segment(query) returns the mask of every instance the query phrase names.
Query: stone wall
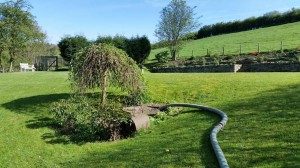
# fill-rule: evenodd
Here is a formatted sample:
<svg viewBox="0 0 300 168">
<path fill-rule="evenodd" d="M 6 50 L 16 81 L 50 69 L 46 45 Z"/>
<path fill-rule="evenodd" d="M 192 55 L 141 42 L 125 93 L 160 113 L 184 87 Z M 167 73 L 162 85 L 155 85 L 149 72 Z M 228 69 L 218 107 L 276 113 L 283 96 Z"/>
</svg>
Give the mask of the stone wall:
<svg viewBox="0 0 300 168">
<path fill-rule="evenodd" d="M 205 66 L 191 66 L 171 67 L 154 67 L 150 69 L 151 72 L 156 73 L 202 73 L 200 72 L 206 73 L 227 72 L 300 72 L 300 63 L 258 63 L 256 64 L 245 64 L 241 65 L 237 64 L 233 65 L 221 65 L 213 66 L 215 65 Z"/>
<path fill-rule="evenodd" d="M 263 63 L 259 64 L 245 64 L 240 68 L 238 72 L 300 72 L 300 63 Z"/>
<path fill-rule="evenodd" d="M 209 66 L 190 66 L 172 67 L 153 67 L 153 68 L 149 70 L 154 73 L 191 73 L 208 72 L 234 72 L 234 65 L 221 65 L 215 66 L 211 65 Z"/>
</svg>

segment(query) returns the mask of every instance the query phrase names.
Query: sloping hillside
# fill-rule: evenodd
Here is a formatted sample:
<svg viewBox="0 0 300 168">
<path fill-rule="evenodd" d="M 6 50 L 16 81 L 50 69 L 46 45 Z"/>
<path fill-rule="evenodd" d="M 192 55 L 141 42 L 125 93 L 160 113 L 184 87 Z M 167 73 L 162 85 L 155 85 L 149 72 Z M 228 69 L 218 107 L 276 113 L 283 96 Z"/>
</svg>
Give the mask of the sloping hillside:
<svg viewBox="0 0 300 168">
<path fill-rule="evenodd" d="M 220 35 L 196 40 L 187 42 L 183 46 L 183 47 L 178 56 L 187 58 L 193 56 L 204 56 L 207 54 L 207 50 L 211 55 L 223 55 L 223 46 L 225 55 L 230 55 L 242 53 L 248 53 L 257 52 L 259 43 L 259 50 L 263 52 L 268 51 L 281 50 L 281 41 L 283 49 L 289 49 L 300 48 L 300 22 L 294 22 L 296 23 L 285 24 L 283 25 L 264 28 L 254 30 L 235 33 Z M 151 60 L 155 58 L 155 54 L 159 52 L 168 49 L 166 48 L 162 48 L 160 49 L 156 49 L 152 51 L 148 59 Z"/>
</svg>

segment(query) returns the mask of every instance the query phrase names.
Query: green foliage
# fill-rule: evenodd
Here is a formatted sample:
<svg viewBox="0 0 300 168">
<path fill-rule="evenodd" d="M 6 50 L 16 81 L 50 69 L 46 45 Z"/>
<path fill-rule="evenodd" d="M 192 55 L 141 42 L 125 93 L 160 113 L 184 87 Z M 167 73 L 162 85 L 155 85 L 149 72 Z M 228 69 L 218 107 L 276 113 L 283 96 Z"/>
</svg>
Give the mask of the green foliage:
<svg viewBox="0 0 300 168">
<path fill-rule="evenodd" d="M 75 53 L 79 52 L 82 49 L 88 46 L 90 43 L 87 39 L 86 37 L 79 35 L 75 35 L 77 36 L 69 36 L 62 38 L 58 44 L 58 45 L 61 55 L 65 61 L 69 62 L 75 57 Z"/>
<path fill-rule="evenodd" d="M 176 58 L 176 54 L 179 52 L 180 48 L 180 40 L 187 34 L 199 26 L 198 22 L 194 19 L 195 14 L 194 12 L 194 8 L 188 6 L 185 0 L 172 0 L 166 7 L 162 9 L 160 19 L 161 19 L 156 30 L 155 29 L 155 34 L 159 39 L 167 42 L 172 58 L 174 61 Z"/>
<path fill-rule="evenodd" d="M 215 56 L 212 57 L 213 61 L 213 64 L 216 65 L 220 65 L 220 57 L 216 56 Z"/>
<path fill-rule="evenodd" d="M 196 35 L 197 37 L 197 33 L 193 32 L 189 33 L 188 33 L 181 37 L 180 40 L 185 41 L 195 40 L 197 39 Z M 161 48 L 168 47 L 168 42 L 163 40 L 158 42 L 157 42 L 153 44 L 151 44 L 151 48 L 152 50 L 155 49 Z"/>
<path fill-rule="evenodd" d="M 115 43 L 114 38 L 115 37 L 109 36 L 98 36 L 96 40 L 95 39 L 95 44 L 105 43 L 106 44 L 110 44 L 114 45 L 114 41 Z"/>
<path fill-rule="evenodd" d="M 15 1 L 7 1 L 3 3 L 0 3 L 0 47 L 2 51 L 0 51 L 0 56 L 3 50 L 7 50 L 9 54 L 9 60 L 10 66 L 9 71 L 12 72 L 13 70 L 13 65 L 16 59 L 23 55 L 27 45 L 39 41 L 43 41 L 45 38 L 45 34 L 41 32 L 41 31 L 36 22 L 33 15 L 30 12 L 31 6 L 24 0 L 19 0 Z"/>
<path fill-rule="evenodd" d="M 164 51 L 157 53 L 155 56 L 156 60 L 160 63 L 166 63 L 167 62 L 169 58 L 168 59 L 169 54 L 168 51 Z"/>
<path fill-rule="evenodd" d="M 76 53 L 75 57 L 72 61 L 72 68 L 70 74 L 71 80 L 73 83 L 74 97 L 67 101 L 62 101 L 55 105 L 55 119 L 66 132 L 70 133 L 74 132 L 80 135 L 85 135 L 82 139 L 113 140 L 119 139 L 131 132 L 130 127 L 130 118 L 129 113 L 123 112 L 121 104 L 118 104 L 118 100 L 114 99 L 108 102 L 107 97 L 109 86 L 119 88 L 128 95 L 127 104 L 132 104 L 136 105 L 141 103 L 144 91 L 144 85 L 140 70 L 134 61 L 122 50 L 117 48 L 111 44 L 100 43 L 100 44 L 87 47 Z M 96 88 L 101 88 L 100 101 L 94 98 L 90 99 L 87 95 L 88 90 Z"/>
<path fill-rule="evenodd" d="M 132 38 L 127 40 L 127 49 L 125 50 L 129 56 L 130 57 L 138 63 L 136 64 L 142 65 L 144 65 L 143 64 L 149 55 L 151 51 L 151 45 L 149 39 L 145 36 L 141 36 L 143 37 L 135 36 L 137 37 L 132 37 Z"/>
<path fill-rule="evenodd" d="M 297 62 L 300 63 L 300 55 L 299 53 L 296 57 Z"/>
<path fill-rule="evenodd" d="M 82 92 L 88 89 L 96 88 L 100 86 L 102 94 L 101 102 L 105 105 L 106 99 L 106 93 L 109 85 L 118 87 L 132 95 L 141 95 L 144 89 L 144 85 L 143 80 L 141 75 L 141 71 L 136 64 L 132 59 L 128 57 L 126 53 L 120 49 L 108 44 L 100 44 L 98 45 L 92 45 L 77 53 L 75 58 L 72 64 L 71 79 L 75 82 L 75 86 Z"/>
<path fill-rule="evenodd" d="M 60 127 L 60 133 L 69 135 L 77 140 L 115 140 L 121 138 L 122 134 L 122 125 L 129 124 L 130 120 L 129 113 L 123 111 L 121 106 L 117 104 L 110 104 L 104 107 L 99 105 L 97 101 L 92 98 L 88 98 L 84 96 L 76 96 L 66 100 L 61 100 L 60 102 L 54 103 L 52 111 L 53 111 L 55 121 Z"/>
<path fill-rule="evenodd" d="M 146 36 L 138 37 L 140 36 L 133 37 L 129 39 L 123 36 L 122 36 L 117 35 L 113 37 L 109 36 L 105 36 L 103 37 L 99 36 L 95 42 L 96 44 L 103 43 L 110 44 L 116 47 L 125 51 L 128 55 L 130 57 L 139 65 L 143 65 L 143 64 L 149 55 L 151 51 L 151 45 L 149 40 Z"/>
<path fill-rule="evenodd" d="M 252 17 L 245 19 L 241 21 L 240 20 L 228 22 L 223 23 L 225 22 L 216 23 L 212 25 L 208 25 L 204 26 L 199 30 L 197 35 L 197 39 L 208 37 L 221 34 L 231 33 L 250 30 L 264 27 L 268 27 L 278 25 L 295 22 L 300 21 L 300 8 L 298 9 L 293 8 L 289 11 L 282 13 L 275 11 L 269 12 L 265 14 L 262 16 L 256 17 Z"/>
<path fill-rule="evenodd" d="M 151 46 L 152 50 L 156 49 L 163 48 L 167 47 L 168 45 L 167 41 L 164 41 L 162 40 L 157 42 L 153 44 L 151 44 Z"/>
<path fill-rule="evenodd" d="M 124 50 L 122 51 L 126 51 L 127 49 L 127 43 L 128 39 L 125 36 L 117 35 L 113 37 L 111 36 L 100 36 L 96 39 L 95 43 L 98 44 L 102 43 L 109 44 L 110 44 L 118 48 Z"/>
<path fill-rule="evenodd" d="M 170 107 L 172 108 L 168 108 L 167 111 L 162 112 L 158 112 L 154 117 L 154 120 L 153 120 L 155 124 L 160 124 L 161 122 L 168 121 L 170 118 L 178 116 L 184 109 L 179 107 Z"/>
</svg>

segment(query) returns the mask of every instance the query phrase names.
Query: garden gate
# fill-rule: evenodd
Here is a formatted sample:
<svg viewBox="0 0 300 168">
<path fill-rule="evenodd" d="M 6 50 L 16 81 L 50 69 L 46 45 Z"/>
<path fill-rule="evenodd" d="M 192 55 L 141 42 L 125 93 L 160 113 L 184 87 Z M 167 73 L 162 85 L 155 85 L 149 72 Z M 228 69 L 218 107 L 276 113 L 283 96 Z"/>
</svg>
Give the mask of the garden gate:
<svg viewBox="0 0 300 168">
<path fill-rule="evenodd" d="M 59 66 L 59 65 L 63 65 L 64 63 L 63 59 L 58 57 L 59 56 L 40 56 L 35 58 L 35 66 L 38 71 L 45 71 L 54 70 L 58 70 Z"/>
</svg>

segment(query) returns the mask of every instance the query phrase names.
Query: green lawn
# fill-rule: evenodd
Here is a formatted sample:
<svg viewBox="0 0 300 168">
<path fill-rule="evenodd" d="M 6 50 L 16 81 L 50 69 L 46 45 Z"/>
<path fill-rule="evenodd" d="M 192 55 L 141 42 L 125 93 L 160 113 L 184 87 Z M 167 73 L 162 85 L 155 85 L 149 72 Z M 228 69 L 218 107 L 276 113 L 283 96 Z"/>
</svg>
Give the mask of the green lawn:
<svg viewBox="0 0 300 168">
<path fill-rule="evenodd" d="M 56 136 L 51 128 L 51 119 L 48 112 L 52 102 L 68 97 L 69 87 L 67 72 L 37 72 L 35 73 L 22 73 L 0 74 L 0 167 L 148 167 L 217 167 L 217 163 L 209 142 L 209 133 L 213 125 L 219 120 L 217 116 L 204 112 L 199 112 L 188 109 L 181 114 L 170 118 L 157 124 L 153 124 L 150 129 L 140 133 L 133 138 L 114 142 L 99 142 L 73 143 L 62 137 Z M 226 112 L 229 117 L 229 121 L 224 130 L 220 132 L 218 137 L 220 144 L 231 167 L 300 167 L 300 149 L 300 73 L 220 73 L 218 74 L 144 74 L 148 84 L 150 96 L 157 102 L 185 102 L 202 104 L 218 108 Z"/>
<path fill-rule="evenodd" d="M 286 24 L 282 25 L 242 32 L 220 35 L 192 41 L 186 43 L 183 47 L 178 56 L 187 58 L 191 57 L 193 52 L 194 56 L 205 56 L 207 53 L 207 48 L 212 55 L 222 55 L 223 46 L 225 50 L 225 54 L 233 54 L 238 55 L 240 51 L 240 46 L 241 44 L 242 53 L 249 53 L 256 52 L 258 48 L 258 42 L 260 46 L 260 51 L 264 52 L 268 51 L 281 50 L 281 40 L 283 43 L 283 49 L 294 49 L 300 47 L 300 22 L 296 22 L 294 23 Z M 151 60 L 155 58 L 155 54 L 163 50 L 166 50 L 166 48 L 152 50 L 148 60 Z"/>
</svg>

